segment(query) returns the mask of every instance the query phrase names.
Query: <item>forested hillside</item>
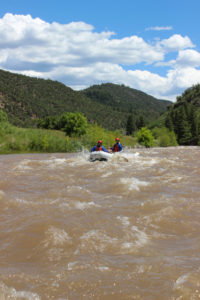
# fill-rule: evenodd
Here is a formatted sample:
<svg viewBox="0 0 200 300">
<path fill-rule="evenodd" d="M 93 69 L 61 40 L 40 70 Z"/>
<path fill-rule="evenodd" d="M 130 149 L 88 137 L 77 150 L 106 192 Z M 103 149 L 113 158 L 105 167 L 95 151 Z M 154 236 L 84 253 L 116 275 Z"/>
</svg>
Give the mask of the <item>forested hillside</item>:
<svg viewBox="0 0 200 300">
<path fill-rule="evenodd" d="M 92 87 L 81 92 L 75 91 L 59 82 L 50 80 L 39 79 L 12 73 L 6 71 L 0 70 L 0 106 L 7 114 L 10 122 L 15 125 L 23 127 L 34 127 L 36 124 L 36 120 L 48 116 L 58 116 L 64 112 L 82 112 L 86 117 L 90 123 L 96 122 L 106 128 L 112 130 L 125 128 L 128 117 L 131 111 L 137 117 L 143 116 L 147 123 L 156 119 L 162 113 L 166 111 L 166 107 L 171 102 L 158 100 L 142 92 L 120 85 L 108 84 Z"/>
<path fill-rule="evenodd" d="M 166 115 L 165 123 L 166 127 L 172 131 L 173 129 L 176 134 L 178 143 L 181 145 L 196 145 L 200 144 L 200 83 L 184 91 L 182 95 L 178 97 L 176 103 L 170 106 Z"/>
<path fill-rule="evenodd" d="M 141 91 L 127 87 L 123 85 L 119 85 L 108 83 L 100 85 L 95 85 L 89 88 L 82 91 L 83 94 L 92 99 L 96 102 L 105 104 L 111 107 L 117 111 L 121 111 L 130 113 L 130 112 L 136 115 L 142 115 L 147 121 L 149 120 L 155 119 L 164 111 L 167 106 L 172 102 L 164 100 L 159 100 Z"/>
</svg>

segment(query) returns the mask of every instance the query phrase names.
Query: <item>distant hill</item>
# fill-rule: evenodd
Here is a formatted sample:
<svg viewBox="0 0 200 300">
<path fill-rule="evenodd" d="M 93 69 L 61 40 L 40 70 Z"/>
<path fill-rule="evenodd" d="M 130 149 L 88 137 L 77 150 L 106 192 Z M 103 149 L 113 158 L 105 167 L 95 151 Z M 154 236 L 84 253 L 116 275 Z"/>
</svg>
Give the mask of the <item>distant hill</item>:
<svg viewBox="0 0 200 300">
<path fill-rule="evenodd" d="M 75 91 L 61 83 L 56 81 L 35 78 L 0 70 L 0 106 L 8 115 L 9 121 L 13 124 L 23 127 L 30 127 L 35 125 L 38 118 L 43 118 L 47 116 L 59 115 L 64 112 L 81 112 L 87 117 L 88 121 L 92 123 L 96 122 L 106 128 L 112 130 L 124 128 L 129 114 L 132 112 L 136 117 L 142 115 L 148 123 L 158 118 L 160 114 L 166 111 L 166 107 L 172 103 L 169 101 L 159 100 L 140 91 L 121 85 L 109 84 L 96 85 L 82 91 Z"/>
<path fill-rule="evenodd" d="M 168 105 L 172 104 L 172 102 L 165 100 L 159 100 L 143 92 L 123 85 L 118 85 L 109 83 L 105 83 L 107 84 L 95 85 L 90 87 L 82 91 L 81 93 L 86 96 L 98 103 L 104 104 L 111 107 L 117 111 L 121 111 L 125 113 L 129 113 L 132 112 L 136 115 L 140 115 L 140 114 L 144 116 L 146 120 L 151 120 L 156 118 L 165 111 Z"/>
</svg>

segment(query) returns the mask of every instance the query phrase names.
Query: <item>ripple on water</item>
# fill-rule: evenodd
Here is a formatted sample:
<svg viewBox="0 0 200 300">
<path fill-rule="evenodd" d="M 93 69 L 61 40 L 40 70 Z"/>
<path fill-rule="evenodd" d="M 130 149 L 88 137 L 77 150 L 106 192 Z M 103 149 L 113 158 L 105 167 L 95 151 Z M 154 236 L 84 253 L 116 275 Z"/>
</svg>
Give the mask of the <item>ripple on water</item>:
<svg viewBox="0 0 200 300">
<path fill-rule="evenodd" d="M 27 291 L 18 291 L 14 288 L 13 287 L 9 287 L 2 282 L 0 280 L 0 293 L 1 299 L 19 299 L 36 300 L 41 300 L 40 296 L 38 294 Z"/>
<path fill-rule="evenodd" d="M 117 155 L 113 161 L 92 163 L 87 160 L 89 153 L 6 156 L 1 158 L 0 183 L 0 231 L 1 235 L 0 254 L 1 263 L 0 270 L 0 298 L 7 299 L 67 299 L 73 300 L 82 299 L 97 299 L 122 300 L 135 298 L 144 300 L 149 299 L 169 299 L 198 299 L 200 294 L 200 277 L 199 264 L 200 260 L 199 227 L 200 206 L 199 201 L 200 188 L 199 183 L 199 148 L 177 148 L 160 149 L 140 149 L 123 152 L 123 157 L 128 160 L 120 160 Z"/>
<path fill-rule="evenodd" d="M 149 185 L 149 182 L 140 180 L 136 178 L 132 177 L 133 178 L 120 178 L 120 183 L 125 186 L 124 187 L 130 191 L 134 190 L 138 191 L 142 188 L 140 187 L 145 187 Z"/>
<path fill-rule="evenodd" d="M 0 200 L 2 200 L 4 198 L 5 194 L 1 189 L 0 191 Z"/>
</svg>

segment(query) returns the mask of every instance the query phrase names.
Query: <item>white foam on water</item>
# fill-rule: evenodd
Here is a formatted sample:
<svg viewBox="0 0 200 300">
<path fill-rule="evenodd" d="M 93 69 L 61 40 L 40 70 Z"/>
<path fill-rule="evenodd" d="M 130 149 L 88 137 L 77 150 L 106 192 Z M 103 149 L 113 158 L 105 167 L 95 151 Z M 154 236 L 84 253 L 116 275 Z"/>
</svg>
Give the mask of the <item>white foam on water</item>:
<svg viewBox="0 0 200 300">
<path fill-rule="evenodd" d="M 73 202 L 73 206 L 77 209 L 83 210 L 86 209 L 93 207 L 100 207 L 100 206 L 96 204 L 92 201 L 88 202 L 84 202 L 76 201 L 77 202 Z"/>
<path fill-rule="evenodd" d="M 146 264 L 144 265 L 138 265 L 136 268 L 138 274 L 146 273 L 151 271 L 152 269 L 152 265 L 150 264 Z"/>
<path fill-rule="evenodd" d="M 68 203 L 64 202 L 66 203 L 61 203 L 57 206 L 62 209 L 65 208 L 69 209 L 70 207 L 69 203 Z"/>
<path fill-rule="evenodd" d="M 31 166 L 35 164 L 42 166 L 44 166 L 48 168 L 53 169 L 61 166 L 61 167 L 65 166 L 66 162 L 66 159 L 64 158 L 59 158 L 53 157 L 49 159 L 39 160 L 33 160 L 25 159 L 20 162 L 17 166 L 12 169 L 14 170 L 23 171 L 30 170 L 34 168 L 36 167 Z"/>
<path fill-rule="evenodd" d="M 70 185 L 72 186 L 67 186 L 66 189 L 68 192 L 73 192 L 82 191 L 86 191 L 86 189 L 84 189 L 84 187 L 76 185 Z"/>
<path fill-rule="evenodd" d="M 120 153 L 118 152 L 114 154 L 108 162 L 112 162 L 110 163 L 117 162 L 127 162 L 129 161 L 128 158 L 125 153 Z"/>
<path fill-rule="evenodd" d="M 72 158 L 67 159 L 67 163 L 68 165 L 73 167 L 76 166 L 81 166 L 91 164 L 91 162 L 89 160 L 89 152 L 82 152 L 78 153 L 76 156 L 70 157 Z"/>
<path fill-rule="evenodd" d="M 64 167 L 66 163 L 67 160 L 64 158 L 58 158 L 52 157 L 51 159 L 45 160 L 40 160 L 40 164 L 41 163 L 47 167 L 51 169 L 52 169 L 62 166 L 60 167 Z"/>
<path fill-rule="evenodd" d="M 66 188 L 66 192 L 70 193 L 77 196 L 78 195 L 84 196 L 84 198 L 88 198 L 87 197 L 89 198 L 91 195 L 91 191 L 86 188 L 84 187 L 86 186 L 72 185 L 71 186 L 67 186 Z"/>
<path fill-rule="evenodd" d="M 4 300 L 9 299 L 14 299 L 18 300 L 22 299 L 33 300 L 39 300 L 41 299 L 38 294 L 27 291 L 17 291 L 15 288 L 6 286 L 3 282 L 0 282 L 0 299 Z"/>
<path fill-rule="evenodd" d="M 126 216 L 117 216 L 117 219 L 120 220 L 123 226 L 129 226 L 130 224 L 129 218 Z"/>
<path fill-rule="evenodd" d="M 98 251 L 102 252 L 104 251 L 106 247 L 115 247 L 118 245 L 119 241 L 118 239 L 114 237 L 110 237 L 100 230 L 91 230 L 81 236 L 80 238 L 81 242 L 81 248 L 84 249 L 94 249 Z"/>
<path fill-rule="evenodd" d="M 177 215 L 177 209 L 175 207 L 171 206 L 166 206 L 168 207 L 163 208 L 155 213 L 154 215 L 154 219 L 157 221 L 161 221 L 167 218 L 168 219 L 172 217 Z"/>
<path fill-rule="evenodd" d="M 113 173 L 112 172 L 108 172 L 104 174 L 100 177 L 104 178 L 112 176 Z"/>
<path fill-rule="evenodd" d="M 159 159 L 151 158 L 146 158 L 142 157 L 144 158 L 139 157 L 141 158 L 137 161 L 135 162 L 138 162 L 141 168 L 142 167 L 150 167 L 154 165 L 159 163 L 160 161 Z"/>
<path fill-rule="evenodd" d="M 126 152 L 121 153 L 131 160 L 131 158 L 135 158 L 140 156 L 140 153 L 138 152 L 133 153 L 131 152 L 126 151 Z"/>
<path fill-rule="evenodd" d="M 122 249 L 131 249 L 135 248 L 135 244 L 132 242 L 124 242 L 122 245 Z"/>
<path fill-rule="evenodd" d="M 74 271 L 87 269 L 91 268 L 91 264 L 85 263 L 78 261 L 72 261 L 74 262 L 69 262 L 67 266 L 67 270 L 70 271 Z"/>
<path fill-rule="evenodd" d="M 174 288 L 175 289 L 177 289 L 182 285 L 188 280 L 189 274 L 185 274 L 181 276 L 175 281 Z"/>
<path fill-rule="evenodd" d="M 45 206 L 43 205 L 48 206 L 58 204 L 62 199 L 63 198 L 59 199 L 61 198 L 51 199 L 47 198 L 41 199 L 41 197 L 39 202 L 38 199 L 27 200 L 22 198 L 17 197 L 12 200 L 11 199 L 12 203 L 13 203 L 24 206 L 26 205 L 27 206 L 36 207 L 41 206 Z M 63 206 L 67 206 L 67 204 L 63 204 Z"/>
<path fill-rule="evenodd" d="M 79 267 L 79 262 L 77 261 L 72 261 L 74 262 L 69 262 L 67 266 L 67 269 L 70 271 L 74 270 L 74 268 L 75 270 L 78 265 Z"/>
<path fill-rule="evenodd" d="M 173 177 L 171 176 L 166 175 L 166 176 L 162 178 L 162 181 L 166 183 L 173 183 L 171 184 L 175 183 L 175 184 L 185 180 L 186 184 L 188 180 L 188 177 L 186 176 L 176 176 L 176 175 L 175 173 Z"/>
<path fill-rule="evenodd" d="M 149 242 L 149 239 L 147 235 L 144 231 L 139 230 L 137 226 L 132 226 L 129 231 L 128 229 L 125 230 L 125 234 L 120 246 L 121 250 L 120 252 L 124 253 L 123 254 L 127 253 L 131 253 L 136 252 Z"/>
<path fill-rule="evenodd" d="M 61 246 L 65 244 L 70 245 L 72 244 L 72 240 L 70 236 L 68 234 L 64 229 L 60 229 L 53 226 L 50 226 L 46 232 L 45 233 L 46 237 L 43 243 L 45 247 L 49 247 L 50 245 L 55 246 Z"/>
<path fill-rule="evenodd" d="M 28 201 L 17 197 L 16 199 L 15 197 L 15 201 L 19 204 L 21 204 L 24 205 L 22 204 L 29 205 L 30 205 L 31 201 Z"/>
<path fill-rule="evenodd" d="M 148 182 L 139 180 L 139 179 L 133 177 L 131 178 L 121 178 L 120 181 L 122 184 L 127 186 L 128 190 L 132 191 L 133 190 L 139 191 L 140 189 L 140 187 L 148 186 L 149 184 Z"/>
<path fill-rule="evenodd" d="M 138 247 L 141 247 L 148 243 L 149 239 L 147 235 L 144 231 L 139 230 L 137 226 L 132 226 L 131 228 L 135 235 L 137 239 L 135 242 Z"/>
<path fill-rule="evenodd" d="M 109 267 L 105 266 L 98 266 L 94 268 L 102 272 L 108 271 L 111 269 Z"/>
<path fill-rule="evenodd" d="M 23 171 L 30 170 L 33 168 L 28 165 L 33 161 L 29 160 L 25 159 L 26 160 L 21 161 L 17 166 L 12 169 L 14 170 Z"/>
<path fill-rule="evenodd" d="M 124 254 L 136 252 L 146 244 L 149 242 L 149 239 L 145 232 L 141 231 L 135 226 L 133 226 L 132 228 L 131 226 L 131 231 L 125 231 L 125 232 L 122 238 L 111 237 L 99 230 L 92 230 L 82 235 L 80 239 L 82 240 L 81 245 L 81 249 L 84 250 L 97 251 L 104 252 L 105 250 L 108 251 L 108 249 L 114 253 L 118 254 L 116 253 Z"/>
<path fill-rule="evenodd" d="M 199 268 L 196 270 L 194 270 L 188 273 L 184 274 L 177 278 L 177 279 L 174 284 L 173 288 L 174 290 L 179 292 L 179 294 L 184 295 L 184 299 L 199 299 L 200 297 L 200 290 L 199 288 L 200 286 L 199 277 L 200 279 Z"/>
</svg>

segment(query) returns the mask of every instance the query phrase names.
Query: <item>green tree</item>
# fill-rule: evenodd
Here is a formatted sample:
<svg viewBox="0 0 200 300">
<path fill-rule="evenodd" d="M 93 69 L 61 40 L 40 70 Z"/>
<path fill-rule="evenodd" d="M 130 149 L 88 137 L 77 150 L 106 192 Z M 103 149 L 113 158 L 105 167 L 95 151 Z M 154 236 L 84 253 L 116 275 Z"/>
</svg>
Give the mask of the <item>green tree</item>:
<svg viewBox="0 0 200 300">
<path fill-rule="evenodd" d="M 37 123 L 37 125 L 39 128 L 52 129 L 59 129 L 58 126 L 58 118 L 54 116 L 48 116 L 43 120 L 44 119 L 39 119 Z"/>
<path fill-rule="evenodd" d="M 198 144 L 199 136 L 199 124 L 197 114 L 196 114 L 194 106 L 191 109 L 189 120 L 191 127 L 191 133 L 192 137 L 191 140 L 192 144 L 196 145 Z"/>
<path fill-rule="evenodd" d="M 177 127 L 176 130 L 177 130 L 178 142 L 181 145 L 188 145 L 190 144 L 192 135 L 191 134 L 191 130 L 190 125 L 188 121 L 184 106 L 181 106 L 178 112 L 177 111 L 176 120 Z"/>
<path fill-rule="evenodd" d="M 171 131 L 173 131 L 174 127 L 173 125 L 173 121 L 172 117 L 171 112 L 169 112 L 166 117 L 165 122 L 165 126 Z"/>
<path fill-rule="evenodd" d="M 88 124 L 87 123 L 87 119 L 80 113 L 75 113 L 70 112 L 62 114 L 59 120 L 59 127 L 69 136 L 80 136 L 86 133 Z"/>
<path fill-rule="evenodd" d="M 154 142 L 154 138 L 150 130 L 145 127 L 141 128 L 137 133 L 137 138 L 138 142 L 148 148 L 152 147 Z"/>
<path fill-rule="evenodd" d="M 135 121 L 133 115 L 134 114 L 130 114 L 127 120 L 126 127 L 126 135 L 132 135 L 136 129 Z"/>
<path fill-rule="evenodd" d="M 144 118 L 142 115 L 140 116 L 139 117 L 136 121 L 136 125 L 138 129 L 142 129 L 140 128 L 145 127 L 145 123 Z"/>
</svg>

